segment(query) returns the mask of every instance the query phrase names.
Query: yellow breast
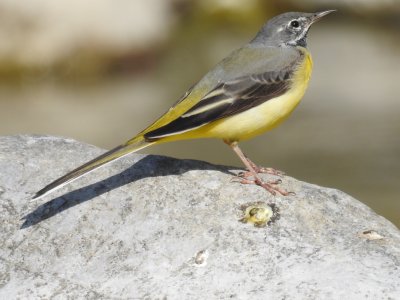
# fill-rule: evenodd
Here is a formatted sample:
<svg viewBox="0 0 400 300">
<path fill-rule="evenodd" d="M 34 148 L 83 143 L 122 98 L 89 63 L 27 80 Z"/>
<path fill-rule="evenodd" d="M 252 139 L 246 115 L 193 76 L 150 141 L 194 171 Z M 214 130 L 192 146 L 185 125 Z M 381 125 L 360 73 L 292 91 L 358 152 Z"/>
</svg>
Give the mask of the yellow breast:
<svg viewBox="0 0 400 300">
<path fill-rule="evenodd" d="M 208 137 L 216 137 L 233 141 L 238 141 L 250 138 L 272 129 L 278 125 L 286 119 L 299 103 L 305 93 L 311 74 L 313 65 L 311 56 L 306 49 L 302 48 L 303 53 L 305 54 L 303 62 L 299 66 L 293 77 L 293 83 L 290 89 L 284 94 L 274 99 L 269 100 L 262 104 L 249 110 L 234 116 L 221 120 L 198 129 Z"/>
</svg>

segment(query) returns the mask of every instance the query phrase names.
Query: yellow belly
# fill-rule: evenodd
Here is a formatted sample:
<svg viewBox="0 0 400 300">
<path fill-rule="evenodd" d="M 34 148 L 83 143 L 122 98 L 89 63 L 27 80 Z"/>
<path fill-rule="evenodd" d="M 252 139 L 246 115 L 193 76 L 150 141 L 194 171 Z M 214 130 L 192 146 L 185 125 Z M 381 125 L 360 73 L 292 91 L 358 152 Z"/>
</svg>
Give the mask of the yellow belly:
<svg viewBox="0 0 400 300">
<path fill-rule="evenodd" d="M 219 138 L 230 141 L 238 141 L 248 139 L 274 128 L 286 119 L 299 103 L 305 92 L 312 72 L 312 59 L 308 51 L 302 48 L 305 55 L 303 62 L 299 66 L 293 77 L 293 83 L 291 88 L 285 94 L 273 99 L 269 100 L 262 104 L 239 114 L 210 123 L 197 129 L 174 136 L 167 137 L 164 141 L 198 138 Z"/>
</svg>

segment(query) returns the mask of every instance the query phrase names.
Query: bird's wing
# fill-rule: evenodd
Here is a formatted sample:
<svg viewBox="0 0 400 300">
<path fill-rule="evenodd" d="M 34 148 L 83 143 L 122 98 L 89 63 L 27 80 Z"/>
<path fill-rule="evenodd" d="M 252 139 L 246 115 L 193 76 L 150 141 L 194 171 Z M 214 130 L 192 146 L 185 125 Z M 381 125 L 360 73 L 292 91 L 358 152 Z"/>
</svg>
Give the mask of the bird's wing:
<svg viewBox="0 0 400 300">
<path fill-rule="evenodd" d="M 289 89 L 291 84 L 291 76 L 295 68 L 291 66 L 280 70 L 245 76 L 230 80 L 219 84 L 204 96 L 193 106 L 171 122 L 165 125 L 143 134 L 147 141 L 153 141 L 163 137 L 177 134 L 197 128 L 219 119 L 240 113 L 281 95 Z"/>
<path fill-rule="evenodd" d="M 223 83 L 232 82 L 239 78 L 244 78 L 254 74 L 261 74 L 270 71 L 283 69 L 290 65 L 299 58 L 299 54 L 297 50 L 285 49 L 281 49 L 278 47 L 255 47 L 245 46 L 234 51 L 228 56 L 220 62 L 212 69 L 198 82 L 194 85 L 158 119 L 137 135 L 143 136 L 151 132 L 167 125 L 177 119 L 190 109 L 195 106 L 205 98 L 207 94 L 214 90 Z"/>
</svg>

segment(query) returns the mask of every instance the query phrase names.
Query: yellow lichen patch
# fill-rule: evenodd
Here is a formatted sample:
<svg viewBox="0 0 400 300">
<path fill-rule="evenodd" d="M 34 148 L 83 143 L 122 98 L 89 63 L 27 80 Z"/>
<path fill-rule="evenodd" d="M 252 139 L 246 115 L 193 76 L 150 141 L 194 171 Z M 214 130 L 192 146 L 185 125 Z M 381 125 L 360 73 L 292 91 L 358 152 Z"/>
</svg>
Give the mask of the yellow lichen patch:
<svg viewBox="0 0 400 300">
<path fill-rule="evenodd" d="M 257 227 L 264 227 L 267 225 L 269 225 L 277 219 L 279 215 L 277 207 L 273 204 L 269 204 L 262 202 L 257 202 L 255 203 L 249 203 L 241 206 L 242 215 L 241 222 L 246 223 L 250 223 Z"/>
</svg>

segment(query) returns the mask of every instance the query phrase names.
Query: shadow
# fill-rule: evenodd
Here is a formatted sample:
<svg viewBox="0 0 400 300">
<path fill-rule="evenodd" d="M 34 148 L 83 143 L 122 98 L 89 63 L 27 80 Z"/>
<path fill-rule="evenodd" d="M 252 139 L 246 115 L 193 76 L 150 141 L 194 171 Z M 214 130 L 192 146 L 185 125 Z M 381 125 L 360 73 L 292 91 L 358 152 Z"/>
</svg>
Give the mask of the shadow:
<svg viewBox="0 0 400 300">
<path fill-rule="evenodd" d="M 180 175 L 191 170 L 216 170 L 227 174 L 234 175 L 229 169 L 229 167 L 214 165 L 202 161 L 190 160 L 181 160 L 162 156 L 148 155 L 143 158 L 127 169 L 118 174 L 112 176 L 103 180 L 76 190 L 67 193 L 59 197 L 53 199 L 41 205 L 20 220 L 25 220 L 19 229 L 24 229 L 37 224 L 65 210 L 80 204 L 112 190 L 138 180 L 150 177 L 174 175 Z"/>
</svg>

